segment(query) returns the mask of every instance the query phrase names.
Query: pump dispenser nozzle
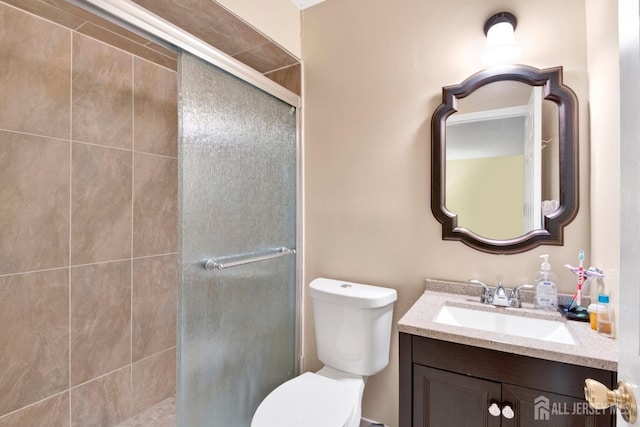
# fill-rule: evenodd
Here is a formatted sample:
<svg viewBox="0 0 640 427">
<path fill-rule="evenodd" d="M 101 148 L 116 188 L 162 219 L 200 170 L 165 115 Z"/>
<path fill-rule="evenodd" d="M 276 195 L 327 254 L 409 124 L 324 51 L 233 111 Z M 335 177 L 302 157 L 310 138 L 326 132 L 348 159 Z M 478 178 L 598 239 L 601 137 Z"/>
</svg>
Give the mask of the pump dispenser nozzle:
<svg viewBox="0 0 640 427">
<path fill-rule="evenodd" d="M 543 261 L 541 265 L 541 270 L 544 271 L 551 271 L 551 266 L 548 260 L 549 259 L 549 255 L 547 254 L 543 254 L 545 255 L 540 255 L 540 258 L 544 260 Z"/>
</svg>

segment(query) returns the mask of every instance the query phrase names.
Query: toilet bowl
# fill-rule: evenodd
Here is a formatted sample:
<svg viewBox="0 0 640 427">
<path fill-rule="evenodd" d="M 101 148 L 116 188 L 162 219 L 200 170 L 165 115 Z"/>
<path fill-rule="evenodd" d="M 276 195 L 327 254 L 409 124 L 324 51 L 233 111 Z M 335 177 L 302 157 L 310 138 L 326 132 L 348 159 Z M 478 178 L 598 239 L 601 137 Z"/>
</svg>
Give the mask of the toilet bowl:
<svg viewBox="0 0 640 427">
<path fill-rule="evenodd" d="M 281 385 L 269 394 L 262 402 L 253 417 L 251 427 L 358 427 L 360 423 L 362 393 L 365 382 L 363 378 L 345 373 L 332 372 L 331 368 L 326 367 L 315 373 L 307 372 Z"/>
<path fill-rule="evenodd" d="M 307 372 L 282 384 L 274 390 L 261 402 L 252 419 L 251 427 L 358 427 L 360 423 L 362 398 L 367 377 L 378 373 L 387 366 L 389 358 L 393 304 L 397 298 L 396 290 L 381 287 L 321 278 L 311 281 L 309 292 L 313 303 L 318 359 L 326 365 L 316 373 Z"/>
</svg>

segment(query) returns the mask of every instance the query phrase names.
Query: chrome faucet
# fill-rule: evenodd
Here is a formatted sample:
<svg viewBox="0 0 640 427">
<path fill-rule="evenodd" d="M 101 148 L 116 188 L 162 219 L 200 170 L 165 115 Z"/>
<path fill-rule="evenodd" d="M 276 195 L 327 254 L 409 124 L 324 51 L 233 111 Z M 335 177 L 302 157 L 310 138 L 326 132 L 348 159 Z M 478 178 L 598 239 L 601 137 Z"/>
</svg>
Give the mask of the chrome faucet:
<svg viewBox="0 0 640 427">
<path fill-rule="evenodd" d="M 484 287 L 480 296 L 480 301 L 485 304 L 490 304 L 496 306 L 520 308 L 522 306 L 521 299 L 520 290 L 524 288 L 533 288 L 533 286 L 528 284 L 522 285 L 512 290 L 505 288 L 501 281 L 493 291 L 484 283 L 476 279 L 472 279 L 468 281 L 472 284 Z"/>
<path fill-rule="evenodd" d="M 495 288 L 493 296 L 493 305 L 498 306 L 502 306 L 506 307 L 511 306 L 510 301 L 510 296 L 507 295 L 507 291 L 502 284 L 502 282 L 499 282 L 497 287 Z"/>
</svg>

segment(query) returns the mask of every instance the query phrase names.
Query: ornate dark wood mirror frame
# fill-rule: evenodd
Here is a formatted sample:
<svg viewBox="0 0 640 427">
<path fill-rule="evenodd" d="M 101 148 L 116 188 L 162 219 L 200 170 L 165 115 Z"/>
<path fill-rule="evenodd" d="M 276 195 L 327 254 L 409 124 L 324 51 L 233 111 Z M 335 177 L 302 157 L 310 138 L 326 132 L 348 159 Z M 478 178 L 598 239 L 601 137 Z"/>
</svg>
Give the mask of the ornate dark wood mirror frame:
<svg viewBox="0 0 640 427">
<path fill-rule="evenodd" d="M 493 69 L 488 69 L 474 74 L 458 85 L 444 87 L 442 94 L 443 102 L 437 108 L 432 117 L 431 165 L 432 169 L 431 208 L 435 217 L 442 225 L 442 239 L 447 240 L 458 240 L 471 247 L 488 253 L 511 254 L 523 252 L 543 244 L 550 245 L 563 245 L 563 228 L 575 218 L 579 205 L 578 136 L 578 102 L 575 93 L 562 83 L 562 66 L 543 70 L 523 65 L 515 65 Z M 447 118 L 457 111 L 457 100 L 466 97 L 481 87 L 491 83 L 506 80 L 517 81 L 533 86 L 543 86 L 544 98 L 553 102 L 558 106 L 559 182 L 559 208 L 551 214 L 543 216 L 543 229 L 534 230 L 516 238 L 505 240 L 496 240 L 484 237 L 462 227 L 458 227 L 456 214 L 448 211 L 445 205 L 446 125 Z"/>
</svg>

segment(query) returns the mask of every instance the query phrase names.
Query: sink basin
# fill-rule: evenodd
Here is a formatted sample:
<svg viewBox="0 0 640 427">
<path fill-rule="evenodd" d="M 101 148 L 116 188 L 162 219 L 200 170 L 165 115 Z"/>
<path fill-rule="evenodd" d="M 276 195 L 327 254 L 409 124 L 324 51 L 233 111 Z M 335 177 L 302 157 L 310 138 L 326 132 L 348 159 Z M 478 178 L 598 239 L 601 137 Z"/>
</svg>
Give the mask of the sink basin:
<svg viewBox="0 0 640 427">
<path fill-rule="evenodd" d="M 536 318 L 479 310 L 448 305 L 444 305 L 434 318 L 435 322 L 445 324 L 515 336 L 571 345 L 577 345 L 564 323 L 560 321 Z"/>
</svg>

